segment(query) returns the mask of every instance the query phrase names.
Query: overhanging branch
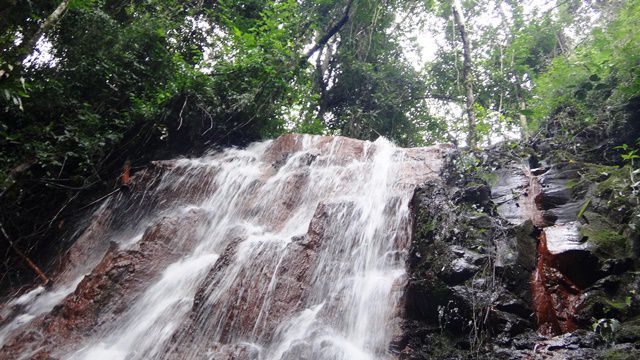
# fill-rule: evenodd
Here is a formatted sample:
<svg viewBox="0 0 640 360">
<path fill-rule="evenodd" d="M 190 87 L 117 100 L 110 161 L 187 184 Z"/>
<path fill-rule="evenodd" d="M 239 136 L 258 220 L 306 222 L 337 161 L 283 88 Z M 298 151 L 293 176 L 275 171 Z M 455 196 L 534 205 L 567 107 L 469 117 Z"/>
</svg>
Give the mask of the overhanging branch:
<svg viewBox="0 0 640 360">
<path fill-rule="evenodd" d="M 346 7 L 343 15 L 341 19 L 333 26 L 329 30 L 318 42 L 318 43 L 306 53 L 301 61 L 303 63 L 308 60 L 311 56 L 326 45 L 331 38 L 337 34 L 350 18 L 350 13 L 354 0 L 350 0 Z"/>
<path fill-rule="evenodd" d="M 66 11 L 68 7 L 70 0 L 63 0 L 56 8 L 44 21 L 33 36 L 25 41 L 22 46 L 22 53 L 20 58 L 20 62 L 24 61 L 25 58 L 32 54 L 36 47 L 38 40 L 44 35 L 59 21 L 62 16 Z"/>
</svg>

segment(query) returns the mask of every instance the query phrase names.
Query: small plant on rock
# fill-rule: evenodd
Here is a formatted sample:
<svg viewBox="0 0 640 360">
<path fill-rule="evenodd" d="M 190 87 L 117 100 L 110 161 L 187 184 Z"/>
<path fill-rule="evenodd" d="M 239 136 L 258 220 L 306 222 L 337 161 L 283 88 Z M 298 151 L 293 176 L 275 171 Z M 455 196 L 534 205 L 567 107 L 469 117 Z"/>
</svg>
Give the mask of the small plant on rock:
<svg viewBox="0 0 640 360">
<path fill-rule="evenodd" d="M 613 343 L 615 334 L 620 328 L 620 323 L 617 319 L 611 318 L 602 318 L 592 324 L 592 328 L 594 332 L 600 336 L 607 344 Z"/>
<path fill-rule="evenodd" d="M 629 164 L 629 169 L 631 185 L 632 194 L 637 197 L 640 191 L 640 181 L 636 181 L 635 176 L 640 174 L 640 169 L 634 169 L 634 160 L 640 158 L 640 154 L 638 148 L 635 148 L 626 144 L 614 147 L 614 149 L 619 149 L 623 152 L 621 156 L 625 163 Z M 636 146 L 640 145 L 640 138 L 635 141 Z"/>
</svg>

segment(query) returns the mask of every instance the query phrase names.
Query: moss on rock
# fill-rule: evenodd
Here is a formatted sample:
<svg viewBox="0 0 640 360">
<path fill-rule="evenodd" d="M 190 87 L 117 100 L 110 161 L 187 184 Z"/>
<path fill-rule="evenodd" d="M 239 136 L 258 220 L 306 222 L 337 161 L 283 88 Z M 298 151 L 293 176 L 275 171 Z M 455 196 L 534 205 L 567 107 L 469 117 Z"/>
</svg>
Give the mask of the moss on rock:
<svg viewBox="0 0 640 360">
<path fill-rule="evenodd" d="M 601 257 L 612 258 L 623 258 L 631 256 L 631 248 L 628 239 L 623 235 L 618 227 L 601 214 L 587 211 L 583 215 L 587 222 L 580 227 L 580 235 L 582 239 L 589 242 L 594 248 L 594 252 Z"/>
</svg>

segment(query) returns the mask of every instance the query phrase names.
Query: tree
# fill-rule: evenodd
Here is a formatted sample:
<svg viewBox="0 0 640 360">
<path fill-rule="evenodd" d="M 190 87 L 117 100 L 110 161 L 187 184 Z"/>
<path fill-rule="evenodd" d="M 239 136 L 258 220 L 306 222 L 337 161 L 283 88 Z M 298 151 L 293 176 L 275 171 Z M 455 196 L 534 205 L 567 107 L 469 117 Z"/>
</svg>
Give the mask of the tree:
<svg viewBox="0 0 640 360">
<path fill-rule="evenodd" d="M 366 139 L 374 139 L 382 135 L 404 145 L 418 144 L 422 142 L 419 123 L 424 114 L 418 107 L 423 97 L 425 85 L 420 75 L 404 56 L 401 43 L 407 23 L 396 23 L 398 14 L 406 11 L 420 9 L 426 11 L 431 6 L 429 2 L 419 1 L 397 1 L 375 2 L 356 0 L 352 4 L 353 14 L 329 42 L 315 41 L 318 45 L 323 43 L 313 60 L 313 95 L 309 100 L 299 127 L 303 129 L 308 128 L 319 119 L 322 131 Z M 335 18 L 339 19 L 348 2 L 339 2 L 338 7 L 316 6 L 315 38 L 320 40 L 333 26 Z"/>
<path fill-rule="evenodd" d="M 609 135 L 617 131 L 625 132 L 620 137 L 630 144 L 636 141 L 637 125 L 634 130 L 633 118 L 640 95 L 640 71 L 638 65 L 640 57 L 635 49 L 640 45 L 640 36 L 635 30 L 640 24 L 640 4 L 635 1 L 630 2 L 612 2 L 609 7 L 599 8 L 603 15 L 602 25 L 594 27 L 576 47 L 568 50 L 565 56 L 556 57 L 535 79 L 533 90 L 534 95 L 531 106 L 533 116 L 539 119 L 552 118 L 546 125 L 556 131 L 573 137 L 576 132 L 585 132 L 589 129 L 600 136 Z"/>
<path fill-rule="evenodd" d="M 442 20 L 446 41 L 440 48 L 435 59 L 426 65 L 426 70 L 430 95 L 441 99 L 450 106 L 463 108 L 467 116 L 464 131 L 467 137 L 474 134 L 478 143 L 490 144 L 492 138 L 500 138 L 505 131 L 515 127 L 520 129 L 522 139 L 527 140 L 529 128 L 535 125 L 527 118 L 534 114 L 530 104 L 534 79 L 547 68 L 553 59 L 563 54 L 563 49 L 570 47 L 570 41 L 565 32 L 573 29 L 576 23 L 582 20 L 568 16 L 577 6 L 575 1 L 564 2 L 542 12 L 532 8 L 528 8 L 529 14 L 525 16 L 525 8 L 521 1 L 500 1 L 462 2 L 458 4 L 459 11 L 454 11 L 454 2 L 444 1 L 440 4 L 438 15 Z M 460 32 L 460 22 L 464 19 L 468 48 L 458 36 Z M 473 107 L 469 106 L 468 79 L 472 79 Z M 469 128 L 469 109 L 473 110 L 475 117 L 475 128 Z M 462 128 L 458 123 L 449 119 L 448 129 Z M 461 15 L 456 21 L 455 12 Z M 472 77 L 464 77 L 470 73 Z M 586 9 L 577 12 L 583 13 Z"/>
<path fill-rule="evenodd" d="M 129 158 L 134 168 L 154 159 L 199 153 L 213 146 L 240 145 L 266 137 L 276 136 L 284 131 L 285 110 L 304 90 L 305 79 L 298 70 L 304 47 L 310 40 L 310 35 L 304 35 L 305 19 L 296 1 L 253 1 L 240 4 L 230 1 L 162 1 L 126 2 L 108 0 L 104 1 L 69 1 L 63 17 L 56 15 L 43 30 L 43 21 L 63 5 L 57 2 L 38 2 L 31 7 L 25 2 L 16 2 L 3 9 L 0 32 L 3 69 L 14 68 L 8 79 L 0 85 L 0 170 L 0 220 L 12 242 L 37 264 L 47 267 L 44 257 L 70 227 L 78 209 L 111 192 L 123 164 Z M 45 52 L 48 62 L 36 61 L 24 64 L 16 39 L 38 39 L 51 46 Z M 23 261 L 4 262 L 12 275 L 2 281 L 18 276 Z M 22 82 L 13 75 L 19 70 Z M 25 67 L 17 70 L 16 61 Z"/>
<path fill-rule="evenodd" d="M 458 1 L 454 1 L 452 5 L 452 13 L 459 32 L 461 41 L 463 46 L 463 56 L 464 60 L 463 65 L 463 79 L 465 90 L 465 104 L 468 121 L 467 138 L 467 143 L 469 147 L 474 148 L 477 146 L 476 121 L 474 106 L 473 79 L 471 46 L 461 8 Z"/>
<path fill-rule="evenodd" d="M 18 51 L 19 55 L 17 61 L 16 66 L 20 66 L 25 59 L 27 57 L 33 53 L 36 47 L 37 42 L 54 26 L 55 26 L 66 11 L 71 0 L 62 0 L 52 13 L 45 19 L 34 34 L 28 38 L 23 40 Z"/>
</svg>

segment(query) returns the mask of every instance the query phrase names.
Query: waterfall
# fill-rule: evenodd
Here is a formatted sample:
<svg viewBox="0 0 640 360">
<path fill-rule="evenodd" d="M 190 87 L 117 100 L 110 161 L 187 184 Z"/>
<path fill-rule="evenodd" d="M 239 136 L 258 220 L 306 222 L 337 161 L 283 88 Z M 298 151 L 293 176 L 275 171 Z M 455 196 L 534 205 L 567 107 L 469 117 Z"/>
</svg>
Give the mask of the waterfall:
<svg viewBox="0 0 640 360">
<path fill-rule="evenodd" d="M 131 190 L 114 197 L 94 214 L 92 222 L 69 251 L 67 264 L 51 289 L 37 288 L 9 302 L 0 309 L 0 357 L 25 358 L 50 356 L 61 359 L 261 359 L 267 360 L 320 359 L 392 359 L 396 357 L 389 344 L 402 335 L 403 298 L 407 253 L 411 240 L 412 218 L 409 204 L 416 186 L 438 175 L 448 147 L 401 149 L 382 138 L 372 143 L 340 137 L 285 135 L 275 140 L 256 143 L 244 149 L 230 149 L 198 158 L 158 162 L 134 178 Z"/>
</svg>

